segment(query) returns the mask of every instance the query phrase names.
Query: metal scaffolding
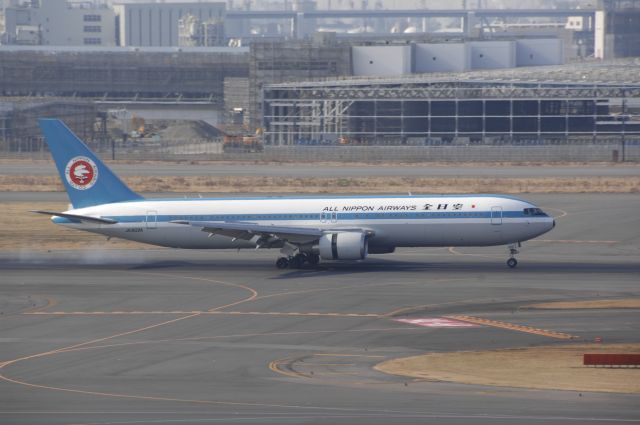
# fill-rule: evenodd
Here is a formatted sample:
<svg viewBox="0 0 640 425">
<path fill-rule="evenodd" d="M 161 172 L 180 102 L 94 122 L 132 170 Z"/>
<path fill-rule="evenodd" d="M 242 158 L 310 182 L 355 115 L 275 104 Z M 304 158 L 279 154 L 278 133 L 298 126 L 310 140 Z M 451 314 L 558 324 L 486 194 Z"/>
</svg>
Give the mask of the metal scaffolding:
<svg viewBox="0 0 640 425">
<path fill-rule="evenodd" d="M 628 60 L 606 65 L 594 63 L 571 66 L 487 72 L 473 72 L 447 76 L 434 74 L 413 77 L 352 79 L 298 83 L 273 84 L 264 87 L 264 110 L 263 125 L 267 144 L 276 145 L 353 143 L 358 144 L 421 144 L 436 140 L 449 142 L 461 137 L 476 141 L 487 139 L 509 140 L 612 136 L 640 137 L 640 65 Z"/>
<path fill-rule="evenodd" d="M 29 49 L 10 46 L 0 50 L 0 96 L 10 97 L 51 96 L 82 98 L 106 101 L 145 101 L 166 102 L 197 101 L 222 105 L 225 77 L 248 78 L 248 49 L 205 48 L 183 49 L 112 49 L 106 48 L 93 50 L 52 47 L 40 47 Z"/>
</svg>

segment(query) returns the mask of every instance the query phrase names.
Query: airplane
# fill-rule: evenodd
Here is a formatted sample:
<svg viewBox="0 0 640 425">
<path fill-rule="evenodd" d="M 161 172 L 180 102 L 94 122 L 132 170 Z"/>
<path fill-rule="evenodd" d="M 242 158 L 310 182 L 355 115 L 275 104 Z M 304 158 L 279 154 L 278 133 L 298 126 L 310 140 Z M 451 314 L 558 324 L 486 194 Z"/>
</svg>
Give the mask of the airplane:
<svg viewBox="0 0 640 425">
<path fill-rule="evenodd" d="M 492 195 L 319 196 L 247 197 L 203 199 L 148 199 L 134 192 L 124 183 L 59 119 L 38 120 L 73 208 L 63 212 L 37 210 L 32 212 L 49 215 L 53 223 L 70 228 L 159 246 L 189 249 L 279 249 L 281 254 L 275 265 L 281 269 L 316 265 L 322 260 L 364 261 L 368 254 L 393 253 L 397 247 L 448 247 L 509 245 L 508 267 L 513 268 L 518 264 L 516 255 L 522 242 L 546 233 L 555 227 L 555 220 L 534 204 L 510 196 Z"/>
</svg>

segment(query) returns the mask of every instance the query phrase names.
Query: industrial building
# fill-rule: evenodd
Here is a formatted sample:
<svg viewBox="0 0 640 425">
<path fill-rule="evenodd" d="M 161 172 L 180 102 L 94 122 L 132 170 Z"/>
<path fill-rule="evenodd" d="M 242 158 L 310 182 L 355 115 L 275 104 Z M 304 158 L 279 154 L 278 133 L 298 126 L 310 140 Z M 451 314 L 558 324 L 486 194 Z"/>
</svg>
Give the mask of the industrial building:
<svg viewBox="0 0 640 425">
<path fill-rule="evenodd" d="M 556 38 L 529 38 L 498 40 L 468 40 L 464 37 L 423 37 L 418 36 L 393 39 L 372 39 L 367 42 L 341 39 L 332 33 L 318 33 L 309 40 L 275 41 L 254 42 L 250 47 L 249 68 L 250 107 L 248 124 L 253 128 L 260 127 L 263 106 L 262 89 L 265 84 L 284 82 L 291 83 L 321 78 L 342 77 L 398 76 L 436 72 L 456 72 L 477 69 L 495 69 L 537 65 L 558 65 L 564 63 L 563 42 Z"/>
<path fill-rule="evenodd" d="M 264 87 L 264 106 L 263 123 L 265 142 L 271 145 L 317 144 L 404 144 L 421 145 L 435 143 L 511 142 L 521 140 L 569 140 L 573 138 L 587 138 L 594 140 L 605 137 L 624 137 L 640 139 L 640 62 L 635 59 L 612 63 L 588 62 L 573 65 L 470 72 L 454 74 L 427 74 L 411 76 L 379 78 L 352 78 L 312 82 L 271 84 Z"/>
<path fill-rule="evenodd" d="M 354 45 L 329 34 L 319 34 L 311 40 L 255 42 L 250 48 L 110 48 L 3 46 L 0 50 L 0 97 L 45 96 L 92 100 L 102 108 L 126 108 L 148 119 L 186 119 L 203 120 L 213 126 L 231 121 L 248 125 L 250 132 L 263 127 L 265 142 L 275 145 L 291 145 L 301 141 L 334 142 L 340 139 L 355 143 L 424 143 L 431 140 L 532 139 L 573 136 L 635 134 L 634 112 L 628 110 L 637 99 L 638 63 L 633 60 L 607 66 L 588 61 L 573 65 L 494 69 L 490 68 L 533 64 L 556 63 L 562 60 L 562 47 L 557 39 L 532 39 L 469 41 L 454 39 L 449 42 L 371 43 Z M 487 71 L 467 70 L 485 66 Z"/>
<path fill-rule="evenodd" d="M 163 47 L 179 46 L 179 38 L 180 20 L 192 17 L 200 23 L 217 23 L 216 32 L 220 32 L 220 23 L 224 21 L 226 12 L 226 6 L 225 2 L 211 3 L 124 3 L 114 5 L 114 11 L 117 17 L 117 37 L 116 44 L 120 46 Z M 216 45 L 222 44 L 219 40 Z M 218 33 L 217 40 L 221 38 Z"/>
<path fill-rule="evenodd" d="M 462 37 L 469 40 L 529 37 L 556 37 L 565 39 L 565 57 L 588 57 L 594 54 L 599 58 L 631 57 L 640 55 L 640 0 L 598 0 L 584 8 L 576 7 L 570 2 L 559 3 L 557 8 L 486 8 L 482 2 L 463 2 L 446 9 L 413 6 L 409 9 L 384 8 L 385 2 L 326 2 L 320 10 L 315 0 L 294 0 L 280 5 L 276 3 L 229 2 L 229 11 L 225 2 L 119 2 L 102 3 L 87 1 L 57 0 L 12 0 L 0 7 L 0 44 L 41 45 L 80 45 L 156 47 L 246 45 L 269 38 L 306 40 L 318 32 L 336 32 L 339 38 L 349 41 L 365 41 L 378 37 L 400 37 L 414 34 Z"/>
<path fill-rule="evenodd" d="M 0 44 L 37 45 L 88 46 L 115 46 L 115 15 L 113 10 L 104 6 L 99 7 L 88 4 L 74 5 L 66 0 L 33 0 L 27 4 L 5 7 L 3 16 L 4 29 L 0 38 Z"/>
</svg>

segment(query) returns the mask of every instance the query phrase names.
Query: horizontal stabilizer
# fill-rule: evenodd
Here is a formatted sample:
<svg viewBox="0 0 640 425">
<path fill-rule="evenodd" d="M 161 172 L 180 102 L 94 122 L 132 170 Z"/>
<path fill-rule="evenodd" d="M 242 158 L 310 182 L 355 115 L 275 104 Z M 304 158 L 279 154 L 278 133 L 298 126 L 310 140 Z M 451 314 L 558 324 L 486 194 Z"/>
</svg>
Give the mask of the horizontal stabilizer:
<svg viewBox="0 0 640 425">
<path fill-rule="evenodd" d="M 30 212 L 41 214 L 48 215 L 65 218 L 72 220 L 88 222 L 102 224 L 116 224 L 117 221 L 111 219 L 87 216 L 79 215 L 75 214 L 61 213 L 48 211 L 36 210 L 31 210 Z"/>
</svg>

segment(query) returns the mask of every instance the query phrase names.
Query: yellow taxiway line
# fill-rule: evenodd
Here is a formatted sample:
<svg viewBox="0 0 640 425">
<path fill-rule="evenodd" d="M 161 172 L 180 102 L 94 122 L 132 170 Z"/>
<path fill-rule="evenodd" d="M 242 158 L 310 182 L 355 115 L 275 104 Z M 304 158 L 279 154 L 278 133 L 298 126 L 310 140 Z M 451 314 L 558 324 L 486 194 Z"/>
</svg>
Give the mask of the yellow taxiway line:
<svg viewBox="0 0 640 425">
<path fill-rule="evenodd" d="M 326 317 L 364 317 L 375 318 L 382 317 L 378 314 L 372 313 L 336 313 L 330 312 L 326 313 L 318 312 L 255 312 L 204 310 L 183 311 L 179 310 L 163 311 L 157 310 L 155 311 L 59 311 L 47 312 L 41 311 L 27 312 L 23 312 L 22 315 L 79 316 L 108 316 L 131 315 L 180 315 L 187 314 L 210 315 L 240 315 L 271 316 L 303 316 Z"/>
<path fill-rule="evenodd" d="M 579 337 L 568 334 L 555 331 L 537 328 L 509 323 L 476 317 L 463 315 L 450 315 L 444 317 L 455 320 L 482 325 L 499 328 L 534 334 L 545 336 L 558 339 L 577 339 Z"/>
</svg>

